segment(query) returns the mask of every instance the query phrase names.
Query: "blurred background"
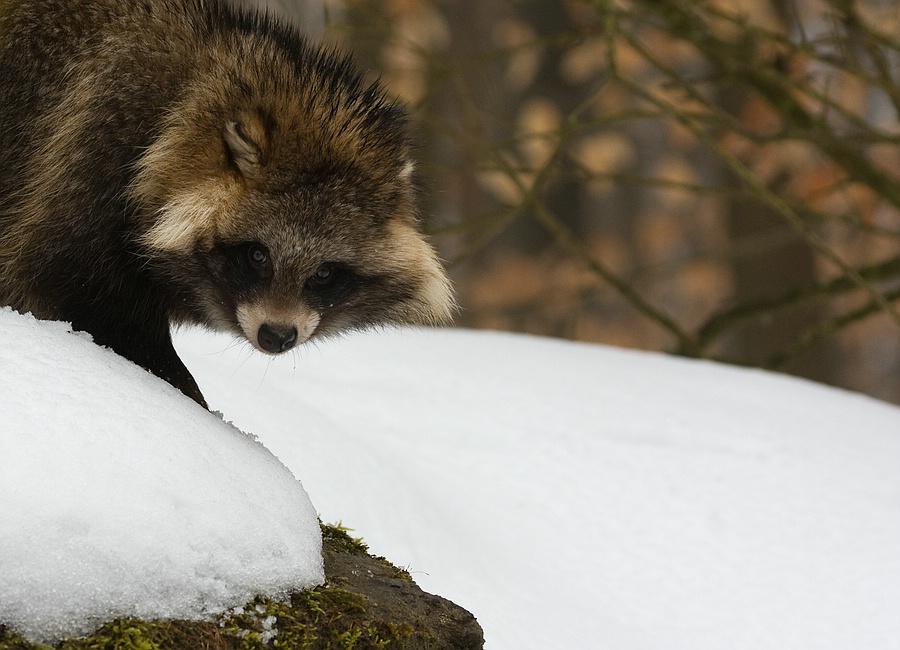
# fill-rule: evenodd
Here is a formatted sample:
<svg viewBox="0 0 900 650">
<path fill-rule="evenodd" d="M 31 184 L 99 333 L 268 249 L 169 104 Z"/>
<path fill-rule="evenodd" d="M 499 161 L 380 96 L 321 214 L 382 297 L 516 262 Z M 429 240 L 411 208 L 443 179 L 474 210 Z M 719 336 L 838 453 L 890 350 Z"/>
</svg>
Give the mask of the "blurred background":
<svg viewBox="0 0 900 650">
<path fill-rule="evenodd" d="M 358 64 L 409 107 L 416 132 L 424 223 L 449 267 L 461 305 L 459 326 L 524 332 L 706 358 L 778 370 L 900 402 L 900 0 L 327 0 L 275 0 L 260 4 L 294 22 L 314 38 L 352 53 Z"/>
</svg>

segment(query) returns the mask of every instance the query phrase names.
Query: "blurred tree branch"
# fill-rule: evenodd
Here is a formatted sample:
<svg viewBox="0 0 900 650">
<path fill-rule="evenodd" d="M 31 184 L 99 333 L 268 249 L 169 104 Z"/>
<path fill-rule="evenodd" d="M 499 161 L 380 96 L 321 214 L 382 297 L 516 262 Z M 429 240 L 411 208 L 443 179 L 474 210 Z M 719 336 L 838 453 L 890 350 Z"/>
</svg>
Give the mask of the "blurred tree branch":
<svg viewBox="0 0 900 650">
<path fill-rule="evenodd" d="M 482 307 L 492 323 L 506 311 L 520 324 L 526 310 L 530 330 L 558 334 L 557 324 L 595 319 L 601 332 L 612 314 L 634 331 L 649 323 L 662 337 L 652 344 L 682 354 L 746 363 L 753 354 L 733 354 L 724 343 L 743 329 L 766 329 L 781 314 L 814 307 L 815 321 L 796 325 L 776 351 L 755 362 L 784 368 L 876 316 L 896 333 L 900 326 L 900 126 L 900 15 L 891 23 L 878 19 L 876 0 L 785 0 L 585 0 L 512 3 L 496 0 L 458 5 L 426 1 L 379 3 L 348 0 L 348 25 L 339 26 L 350 44 L 368 43 L 372 67 L 386 70 L 386 82 L 397 78 L 422 127 L 434 220 L 431 228 L 460 278 L 471 272 L 460 288 L 491 296 L 482 306 L 471 304 L 463 319 L 478 326 Z M 743 204 L 769 212 L 812 251 L 815 275 L 773 284 L 765 296 L 740 295 L 730 275 L 741 257 L 782 250 L 785 232 L 759 232 L 759 243 L 728 241 L 721 232 L 726 206 Z M 492 260 L 530 257 L 570 273 L 572 298 L 566 311 L 539 298 L 559 291 L 559 284 L 546 284 L 514 303 L 509 284 L 487 292 Z M 552 255 L 533 255 L 534 244 L 523 245 L 521 232 L 540 230 Z M 742 101 L 722 106 L 723 88 Z M 553 269 L 544 269 L 528 279 L 539 284 Z M 772 6 L 780 21 L 765 18 Z"/>
</svg>

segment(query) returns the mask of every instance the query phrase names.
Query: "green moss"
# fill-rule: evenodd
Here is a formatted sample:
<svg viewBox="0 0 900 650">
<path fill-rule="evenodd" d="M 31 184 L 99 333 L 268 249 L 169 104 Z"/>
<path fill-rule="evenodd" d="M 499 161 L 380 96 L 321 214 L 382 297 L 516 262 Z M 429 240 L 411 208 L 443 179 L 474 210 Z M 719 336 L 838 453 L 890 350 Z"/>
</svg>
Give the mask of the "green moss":
<svg viewBox="0 0 900 650">
<path fill-rule="evenodd" d="M 328 546 L 334 550 L 354 555 L 365 555 L 373 558 L 391 571 L 391 577 L 412 582 L 412 577 L 407 571 L 394 565 L 385 558 L 380 556 L 369 556 L 368 547 L 361 538 L 356 538 L 349 535 L 349 531 L 354 530 L 344 526 L 339 522 L 335 524 L 324 524 L 320 523 L 323 539 L 323 544 Z"/>
<path fill-rule="evenodd" d="M 169 650 L 173 648 L 224 648 L 219 632 L 215 625 L 209 622 L 179 621 L 143 621 L 131 619 L 117 619 L 104 625 L 98 630 L 86 638 L 65 641 L 59 646 L 59 650 Z"/>
<path fill-rule="evenodd" d="M 170 650 L 174 648 L 225 648 L 221 640 L 219 632 L 215 624 L 208 622 L 178 621 L 155 621 L 147 622 L 129 619 L 117 619 L 106 624 L 87 637 L 67 640 L 55 646 L 60 650 Z M 26 643 L 20 636 L 0 630 L 0 650 L 52 650 L 50 646 Z"/>
<path fill-rule="evenodd" d="M 85 639 L 66 642 L 61 646 L 66 650 L 162 650 L 158 641 L 153 638 L 152 628 L 161 626 L 158 624 L 151 624 L 125 619 L 118 619 L 105 625 L 89 637 Z"/>
<path fill-rule="evenodd" d="M 260 598 L 223 616 L 220 623 L 222 635 L 233 643 L 228 646 L 244 650 L 260 650 L 264 648 L 282 648 L 286 650 L 379 650 L 404 647 L 405 642 L 415 635 L 415 629 L 408 623 L 373 623 L 368 617 L 368 607 L 365 597 L 343 589 L 326 585 L 294 595 L 290 603 Z"/>
<path fill-rule="evenodd" d="M 2 626 L 0 626 L 0 650 L 49 650 L 48 646 L 32 644 L 27 643 L 19 635 L 7 630 Z"/>
<path fill-rule="evenodd" d="M 354 555 L 368 555 L 368 546 L 363 542 L 362 538 L 355 538 L 349 535 L 349 531 L 353 530 L 342 525 L 339 521 L 337 524 L 320 524 L 323 540 L 323 545 L 327 545 L 336 551 L 348 553 Z"/>
</svg>

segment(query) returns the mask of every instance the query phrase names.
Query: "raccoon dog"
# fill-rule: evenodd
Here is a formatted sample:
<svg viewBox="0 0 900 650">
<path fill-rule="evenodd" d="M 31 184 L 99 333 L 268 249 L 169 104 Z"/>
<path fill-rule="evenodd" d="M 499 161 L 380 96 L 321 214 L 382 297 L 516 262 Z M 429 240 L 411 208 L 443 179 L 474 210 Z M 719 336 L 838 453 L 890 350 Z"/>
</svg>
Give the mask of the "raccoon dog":
<svg viewBox="0 0 900 650">
<path fill-rule="evenodd" d="M 436 324 L 447 319 L 454 304 L 444 271 L 417 226 L 405 114 L 375 86 L 365 86 L 346 59 L 313 47 L 287 26 L 268 17 L 237 11 L 215 0 L 0 0 L 0 303 L 45 319 L 64 320 L 206 405 L 196 383 L 172 347 L 169 324 L 193 323 L 238 334 L 262 352 L 278 355 L 307 340 L 349 329 L 388 323 Z"/>
</svg>

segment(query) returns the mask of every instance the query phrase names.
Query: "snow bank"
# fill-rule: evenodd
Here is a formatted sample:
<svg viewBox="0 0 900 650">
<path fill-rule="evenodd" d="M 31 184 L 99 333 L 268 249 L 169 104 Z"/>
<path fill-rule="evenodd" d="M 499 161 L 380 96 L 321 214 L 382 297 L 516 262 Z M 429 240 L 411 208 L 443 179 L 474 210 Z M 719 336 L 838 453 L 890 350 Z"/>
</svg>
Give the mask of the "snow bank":
<svg viewBox="0 0 900 650">
<path fill-rule="evenodd" d="M 624 649 L 898 648 L 900 636 L 900 409 L 869 398 L 778 375 L 644 353 L 520 336 L 466 331 L 406 331 L 349 337 L 273 360 L 225 338 L 185 331 L 178 344 L 211 404 L 245 430 L 256 432 L 308 487 L 324 519 L 352 525 L 375 552 L 409 568 L 419 584 L 472 610 L 485 628 L 488 650 L 563 648 Z M 307 495 L 288 470 L 252 439 L 195 406 L 174 389 L 64 327 L 0 310 L 0 620 L 41 641 L 85 631 L 111 616 L 194 617 L 242 603 L 256 592 L 275 594 L 322 580 L 318 528 Z"/>
<path fill-rule="evenodd" d="M 282 464 L 258 442 L 205 411 L 160 380 L 59 323 L 42 322 L 0 308 L 0 517 L 0 620 L 33 641 L 47 641 L 86 632 L 117 616 L 198 618 L 244 603 L 257 593 L 275 595 L 316 585 L 323 579 L 317 516 L 302 486 Z"/>
<path fill-rule="evenodd" d="M 300 350 L 291 357 L 272 361 L 226 339 L 186 331 L 178 344 L 210 402 L 242 427 L 259 433 L 266 445 L 302 478 L 325 520 L 353 526 L 375 552 L 409 568 L 417 583 L 472 610 L 484 627 L 488 650 L 564 648 L 604 649 L 897 649 L 900 640 L 900 408 L 858 395 L 779 375 L 645 353 L 530 337 L 458 331 L 371 333 Z"/>
</svg>

